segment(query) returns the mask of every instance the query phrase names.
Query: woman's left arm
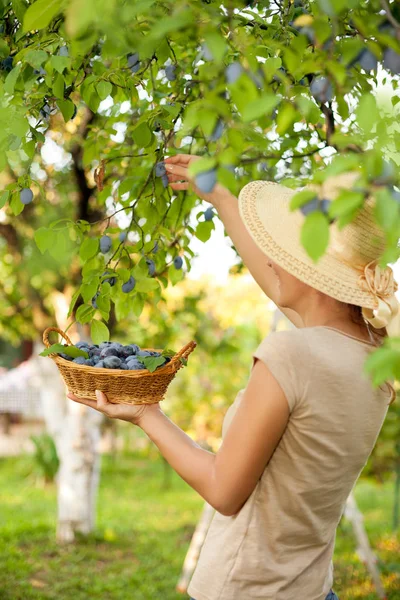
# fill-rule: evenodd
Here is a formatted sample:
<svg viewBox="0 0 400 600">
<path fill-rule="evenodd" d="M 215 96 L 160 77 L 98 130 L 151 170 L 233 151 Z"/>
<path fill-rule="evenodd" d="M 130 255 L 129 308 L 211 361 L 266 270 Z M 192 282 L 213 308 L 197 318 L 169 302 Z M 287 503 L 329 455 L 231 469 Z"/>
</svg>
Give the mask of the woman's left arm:
<svg viewBox="0 0 400 600">
<path fill-rule="evenodd" d="M 143 407 L 109 403 L 103 393 L 97 401 L 78 398 L 68 393 L 71 399 L 99 410 L 111 418 L 117 418 L 129 421 L 139 426 L 157 446 L 163 456 L 175 471 L 212 506 L 223 515 L 232 516 L 240 510 L 253 491 L 276 447 L 286 427 L 289 417 L 289 408 L 284 392 L 265 364 L 256 358 L 246 389 L 217 454 L 212 453 L 202 448 L 167 417 L 158 404 Z"/>
</svg>

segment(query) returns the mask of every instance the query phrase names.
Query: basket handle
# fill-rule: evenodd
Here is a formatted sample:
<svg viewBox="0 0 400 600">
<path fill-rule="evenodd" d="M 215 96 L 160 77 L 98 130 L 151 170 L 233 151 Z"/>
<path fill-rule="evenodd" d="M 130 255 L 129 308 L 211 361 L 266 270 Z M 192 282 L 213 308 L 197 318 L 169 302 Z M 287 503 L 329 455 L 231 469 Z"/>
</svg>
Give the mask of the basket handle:
<svg viewBox="0 0 400 600">
<path fill-rule="evenodd" d="M 196 341 L 192 341 L 187 344 L 174 356 L 172 360 L 178 359 L 182 357 L 186 359 L 193 350 L 194 350 L 197 345 Z"/>
<path fill-rule="evenodd" d="M 49 327 L 44 331 L 43 336 L 43 342 L 48 349 L 51 345 L 52 345 L 49 340 L 49 335 L 51 331 L 55 331 L 64 338 L 64 339 L 68 344 L 69 345 L 73 345 L 69 337 L 64 332 L 59 329 L 55 327 Z"/>
</svg>

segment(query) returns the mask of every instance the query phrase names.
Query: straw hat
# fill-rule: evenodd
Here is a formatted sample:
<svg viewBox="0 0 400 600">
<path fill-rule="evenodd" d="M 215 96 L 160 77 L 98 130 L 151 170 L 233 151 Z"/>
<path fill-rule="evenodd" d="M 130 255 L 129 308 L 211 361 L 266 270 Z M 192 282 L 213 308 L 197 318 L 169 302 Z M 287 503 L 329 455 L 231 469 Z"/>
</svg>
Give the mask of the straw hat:
<svg viewBox="0 0 400 600">
<path fill-rule="evenodd" d="M 330 241 L 325 255 L 315 262 L 307 254 L 300 241 L 300 231 L 305 217 L 300 210 L 290 211 L 289 204 L 292 197 L 297 191 L 270 181 L 254 181 L 245 185 L 241 190 L 239 196 L 239 212 L 245 225 L 255 242 L 266 255 L 288 272 L 303 282 L 337 300 L 361 306 L 364 318 L 376 328 L 385 328 L 399 311 L 399 303 L 394 295 L 399 286 L 394 279 L 392 269 L 388 266 L 382 270 L 377 263 L 386 248 L 384 232 L 378 226 L 373 217 L 374 197 L 368 196 L 353 222 L 339 230 L 334 222 L 330 228 Z M 356 171 L 328 178 L 322 185 L 309 184 L 306 188 L 315 191 L 320 199 L 334 200 L 343 188 L 350 189 L 359 175 Z"/>
</svg>

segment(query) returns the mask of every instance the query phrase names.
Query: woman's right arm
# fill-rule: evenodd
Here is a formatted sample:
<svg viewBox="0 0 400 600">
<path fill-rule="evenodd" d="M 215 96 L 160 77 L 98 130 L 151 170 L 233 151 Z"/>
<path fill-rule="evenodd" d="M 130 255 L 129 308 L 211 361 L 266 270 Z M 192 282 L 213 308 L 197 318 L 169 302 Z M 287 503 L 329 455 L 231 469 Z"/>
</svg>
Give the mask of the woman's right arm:
<svg viewBox="0 0 400 600">
<path fill-rule="evenodd" d="M 263 291 L 278 307 L 281 311 L 295 326 L 300 328 L 304 326 L 301 317 L 294 310 L 282 307 L 277 303 L 278 295 L 278 287 L 276 277 L 271 267 L 268 266 L 268 257 L 257 245 L 247 230 L 240 216 L 237 198 L 221 185 L 217 184 L 211 193 L 206 194 L 201 192 L 194 184 L 188 172 L 189 165 L 193 160 L 197 160 L 199 157 L 192 155 L 179 154 L 165 159 L 170 185 L 175 190 L 184 190 L 191 187 L 197 195 L 213 205 L 217 211 L 231 240 L 246 266 L 257 283 Z"/>
</svg>

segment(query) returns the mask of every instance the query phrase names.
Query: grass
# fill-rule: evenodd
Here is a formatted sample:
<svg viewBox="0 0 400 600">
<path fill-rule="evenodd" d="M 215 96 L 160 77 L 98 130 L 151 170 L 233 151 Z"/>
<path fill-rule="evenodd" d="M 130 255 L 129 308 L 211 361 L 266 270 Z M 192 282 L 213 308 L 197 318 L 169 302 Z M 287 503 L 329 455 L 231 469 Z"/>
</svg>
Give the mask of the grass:
<svg viewBox="0 0 400 600">
<path fill-rule="evenodd" d="M 146 458 L 138 453 L 134 455 L 118 455 L 114 462 L 111 456 L 103 456 L 102 475 L 98 501 L 96 532 L 86 539 L 82 538 L 73 546 L 60 547 L 55 543 L 56 491 L 53 486 L 42 488 L 34 485 L 30 473 L 31 457 L 0 459 L 0 600 L 86 599 L 96 597 L 106 600 L 176 600 L 189 597 L 176 592 L 176 585 L 195 526 L 203 507 L 203 500 L 173 470 L 169 472 L 169 489 L 163 486 L 165 472 L 162 458 Z M 365 516 L 365 523 L 373 547 L 378 556 L 389 600 L 400 600 L 400 532 L 391 532 L 394 486 L 392 480 L 378 485 L 371 480 L 359 480 L 355 490 L 356 499 Z M 335 555 L 335 590 L 341 600 L 377 599 L 369 575 L 357 556 L 351 526 L 343 518 L 337 532 Z"/>
</svg>

